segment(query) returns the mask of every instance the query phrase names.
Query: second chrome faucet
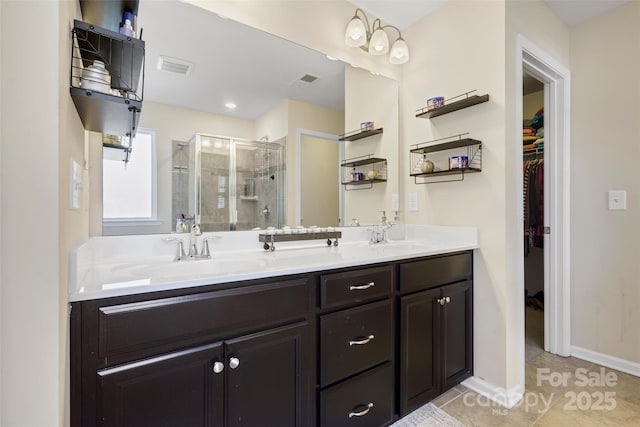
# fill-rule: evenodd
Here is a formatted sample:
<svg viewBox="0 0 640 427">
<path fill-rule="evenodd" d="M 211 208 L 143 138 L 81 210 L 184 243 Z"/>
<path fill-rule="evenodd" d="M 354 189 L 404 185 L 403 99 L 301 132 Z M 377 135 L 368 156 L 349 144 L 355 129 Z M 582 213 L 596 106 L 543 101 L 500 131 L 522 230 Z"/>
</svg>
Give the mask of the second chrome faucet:
<svg viewBox="0 0 640 427">
<path fill-rule="evenodd" d="M 210 259 L 211 257 L 209 245 L 209 241 L 210 237 L 206 237 L 202 239 L 201 249 L 199 252 L 197 242 L 198 238 L 202 233 L 199 225 L 195 224 L 191 228 L 189 243 L 189 249 L 188 256 L 185 251 L 183 239 L 179 238 L 168 238 L 164 241 L 176 241 L 178 245 L 176 257 L 173 259 L 176 261 L 184 261 L 200 259 Z"/>
</svg>

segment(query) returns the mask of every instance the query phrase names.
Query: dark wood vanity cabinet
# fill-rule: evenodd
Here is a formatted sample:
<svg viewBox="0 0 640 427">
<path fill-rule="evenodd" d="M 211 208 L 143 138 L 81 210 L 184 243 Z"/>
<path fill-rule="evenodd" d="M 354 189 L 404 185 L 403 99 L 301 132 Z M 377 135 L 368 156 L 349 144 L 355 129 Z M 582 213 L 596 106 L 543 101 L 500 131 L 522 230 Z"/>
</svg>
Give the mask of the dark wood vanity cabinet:
<svg viewBox="0 0 640 427">
<path fill-rule="evenodd" d="M 395 414 L 394 335 L 394 314 L 392 294 L 395 282 L 395 265 L 376 266 L 321 276 L 321 313 L 319 317 L 319 400 L 319 425 L 325 427 L 356 426 L 382 426 L 392 422 Z M 340 306 L 339 311 L 330 311 Z"/>
<path fill-rule="evenodd" d="M 470 252 L 449 256 L 432 258 L 400 265 L 400 286 L 408 292 L 400 297 L 400 414 L 405 415 L 436 397 L 472 375 L 473 333 L 472 256 Z M 431 274 L 434 267 L 438 270 Z"/>
<path fill-rule="evenodd" d="M 74 426 L 230 426 L 264 426 L 267 419 L 271 425 L 303 427 L 313 424 L 314 355 L 310 322 L 315 293 L 310 278 L 299 278 L 185 295 L 168 295 L 158 298 L 122 297 L 72 304 L 72 352 L 81 370 L 72 370 L 72 417 Z"/>
<path fill-rule="evenodd" d="M 386 426 L 472 375 L 472 251 L 323 272 L 93 300 L 71 303 L 71 427 L 114 426 L 202 426 L 227 427 Z"/>
</svg>

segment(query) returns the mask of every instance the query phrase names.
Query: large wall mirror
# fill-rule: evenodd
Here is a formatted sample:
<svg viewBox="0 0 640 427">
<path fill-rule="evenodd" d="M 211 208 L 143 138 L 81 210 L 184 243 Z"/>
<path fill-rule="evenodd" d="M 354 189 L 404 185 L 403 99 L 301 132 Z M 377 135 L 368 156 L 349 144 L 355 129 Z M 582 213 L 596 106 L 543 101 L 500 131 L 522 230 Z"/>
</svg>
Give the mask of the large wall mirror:
<svg viewBox="0 0 640 427">
<path fill-rule="evenodd" d="M 180 1 L 150 1 L 140 0 L 138 24 L 146 44 L 146 56 L 143 109 L 130 165 L 117 164 L 126 186 L 136 158 L 150 164 L 147 174 L 151 193 L 149 214 L 136 218 L 106 209 L 108 193 L 120 193 L 112 188 L 116 179 L 106 151 L 100 178 L 103 184 L 104 201 L 102 233 L 106 235 L 164 233 L 186 230 L 191 222 L 200 223 L 204 231 L 224 231 L 302 225 L 334 226 L 373 222 L 381 210 L 390 209 L 391 194 L 398 193 L 398 85 L 395 81 L 329 58 L 323 54 Z M 339 162 L 371 155 L 387 159 L 387 181 L 376 183 L 365 191 L 364 186 L 344 186 L 345 172 Z M 358 129 L 367 120 L 384 129 L 384 133 L 354 142 L 338 142 L 338 135 Z"/>
</svg>

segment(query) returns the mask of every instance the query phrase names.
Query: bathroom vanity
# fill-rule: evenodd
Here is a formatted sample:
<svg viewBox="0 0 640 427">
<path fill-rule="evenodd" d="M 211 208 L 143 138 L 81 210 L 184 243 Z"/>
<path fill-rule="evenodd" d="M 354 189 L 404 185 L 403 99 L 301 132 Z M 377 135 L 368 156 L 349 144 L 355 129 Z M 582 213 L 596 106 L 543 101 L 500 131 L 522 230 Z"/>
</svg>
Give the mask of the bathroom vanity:
<svg viewBox="0 0 640 427">
<path fill-rule="evenodd" d="M 350 240 L 348 231 L 338 247 L 289 248 L 280 246 L 276 252 L 239 251 L 232 256 L 246 259 L 246 267 L 220 275 L 205 273 L 196 265 L 214 260 L 192 261 L 192 270 L 201 272 L 196 279 L 183 276 L 156 278 L 145 284 L 135 280 L 106 283 L 105 267 L 121 279 L 128 268 L 133 272 L 150 271 L 112 260 L 96 266 L 96 254 L 110 252 L 104 247 L 92 249 L 92 267 L 81 267 L 84 247 L 76 255 L 77 289 L 71 296 L 71 401 L 73 426 L 385 426 L 472 375 L 473 249 L 477 247 L 474 229 L 469 236 L 450 243 L 420 240 L 374 245 Z M 223 264 L 233 251 L 218 255 Z"/>
</svg>

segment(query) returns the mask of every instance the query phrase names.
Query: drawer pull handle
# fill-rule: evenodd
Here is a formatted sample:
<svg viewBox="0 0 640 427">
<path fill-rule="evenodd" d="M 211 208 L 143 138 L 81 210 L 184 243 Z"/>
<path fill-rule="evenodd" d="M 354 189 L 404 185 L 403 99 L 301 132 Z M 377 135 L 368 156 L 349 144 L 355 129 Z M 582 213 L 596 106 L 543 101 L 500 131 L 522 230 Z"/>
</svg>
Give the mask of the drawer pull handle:
<svg viewBox="0 0 640 427">
<path fill-rule="evenodd" d="M 350 412 L 348 416 L 349 418 L 356 417 L 361 417 L 368 414 L 370 410 L 370 409 L 375 405 L 371 402 L 367 404 L 365 409 L 361 411 L 357 412 Z"/>
<path fill-rule="evenodd" d="M 372 334 L 361 340 L 353 340 L 349 341 L 349 345 L 351 346 L 356 345 L 363 345 L 368 343 L 372 340 L 374 339 L 374 335 Z"/>
<path fill-rule="evenodd" d="M 365 290 L 370 288 L 374 286 L 375 284 L 375 282 L 369 282 L 369 283 L 361 285 L 351 285 L 349 288 L 349 290 Z"/>
</svg>

